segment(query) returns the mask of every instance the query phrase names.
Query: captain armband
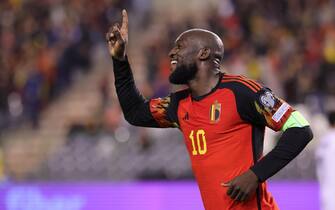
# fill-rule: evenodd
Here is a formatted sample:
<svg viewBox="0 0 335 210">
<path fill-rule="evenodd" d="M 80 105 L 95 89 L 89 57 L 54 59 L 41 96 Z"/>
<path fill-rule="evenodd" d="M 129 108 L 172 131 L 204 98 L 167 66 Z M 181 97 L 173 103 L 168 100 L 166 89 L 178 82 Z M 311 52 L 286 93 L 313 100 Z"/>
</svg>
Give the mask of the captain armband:
<svg viewBox="0 0 335 210">
<path fill-rule="evenodd" d="M 281 129 L 283 131 L 288 130 L 286 129 L 296 127 L 300 128 L 302 127 L 309 126 L 309 124 L 308 122 L 299 111 L 295 111 L 291 113 L 291 114 Z"/>
</svg>

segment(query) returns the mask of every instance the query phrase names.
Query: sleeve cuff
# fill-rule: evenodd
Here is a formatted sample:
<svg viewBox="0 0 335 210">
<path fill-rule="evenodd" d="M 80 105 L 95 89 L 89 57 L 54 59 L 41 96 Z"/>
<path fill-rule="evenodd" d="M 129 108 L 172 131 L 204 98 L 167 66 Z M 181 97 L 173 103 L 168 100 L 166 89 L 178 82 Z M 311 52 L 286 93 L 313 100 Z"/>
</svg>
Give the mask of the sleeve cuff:
<svg viewBox="0 0 335 210">
<path fill-rule="evenodd" d="M 128 56 L 126 55 L 124 59 L 121 60 L 117 58 L 112 56 L 112 61 L 115 63 L 121 63 L 119 64 L 128 62 Z"/>
</svg>

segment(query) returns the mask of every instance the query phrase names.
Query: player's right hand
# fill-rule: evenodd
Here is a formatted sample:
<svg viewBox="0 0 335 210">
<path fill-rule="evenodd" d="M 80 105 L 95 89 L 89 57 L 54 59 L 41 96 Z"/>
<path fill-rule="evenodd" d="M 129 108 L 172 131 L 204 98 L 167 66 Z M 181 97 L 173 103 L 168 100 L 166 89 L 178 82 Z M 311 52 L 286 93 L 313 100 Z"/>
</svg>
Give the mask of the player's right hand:
<svg viewBox="0 0 335 210">
<path fill-rule="evenodd" d="M 118 23 L 116 23 L 111 27 L 110 27 L 108 32 L 106 35 L 106 40 L 108 44 L 108 46 L 109 52 L 112 57 L 117 59 L 120 60 L 124 60 L 126 55 L 126 47 L 128 40 L 128 18 L 127 11 L 123 9 L 122 14 L 122 22 L 121 29 Z"/>
<path fill-rule="evenodd" d="M 221 183 L 221 186 L 226 187 L 228 187 L 227 194 L 230 198 L 238 202 L 244 202 L 249 198 L 255 193 L 258 186 L 259 185 L 258 178 L 255 173 L 251 170 L 249 168 L 249 170 L 238 176 L 226 183 Z"/>
</svg>

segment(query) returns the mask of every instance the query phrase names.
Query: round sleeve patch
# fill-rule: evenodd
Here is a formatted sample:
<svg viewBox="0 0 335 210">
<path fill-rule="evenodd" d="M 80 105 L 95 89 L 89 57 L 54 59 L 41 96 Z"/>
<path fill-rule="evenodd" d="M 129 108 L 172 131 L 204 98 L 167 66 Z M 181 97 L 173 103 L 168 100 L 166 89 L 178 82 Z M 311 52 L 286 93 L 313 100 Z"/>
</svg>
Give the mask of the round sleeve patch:
<svg viewBox="0 0 335 210">
<path fill-rule="evenodd" d="M 275 104 L 275 98 L 273 94 L 269 91 L 266 91 L 265 93 L 260 96 L 260 101 L 263 106 L 270 109 L 274 109 L 273 108 Z"/>
</svg>

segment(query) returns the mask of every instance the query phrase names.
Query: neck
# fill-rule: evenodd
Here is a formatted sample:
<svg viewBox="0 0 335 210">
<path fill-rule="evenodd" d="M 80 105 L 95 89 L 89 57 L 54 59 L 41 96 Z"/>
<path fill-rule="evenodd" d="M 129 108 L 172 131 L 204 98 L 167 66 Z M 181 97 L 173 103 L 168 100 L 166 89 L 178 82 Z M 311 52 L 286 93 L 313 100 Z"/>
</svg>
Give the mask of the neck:
<svg viewBox="0 0 335 210">
<path fill-rule="evenodd" d="M 209 93 L 218 83 L 220 78 L 220 74 L 215 74 L 209 70 L 205 70 L 207 71 L 199 71 L 195 78 L 193 80 L 189 81 L 188 85 L 191 91 L 191 93 L 193 97 L 197 97 L 205 95 Z"/>
</svg>

